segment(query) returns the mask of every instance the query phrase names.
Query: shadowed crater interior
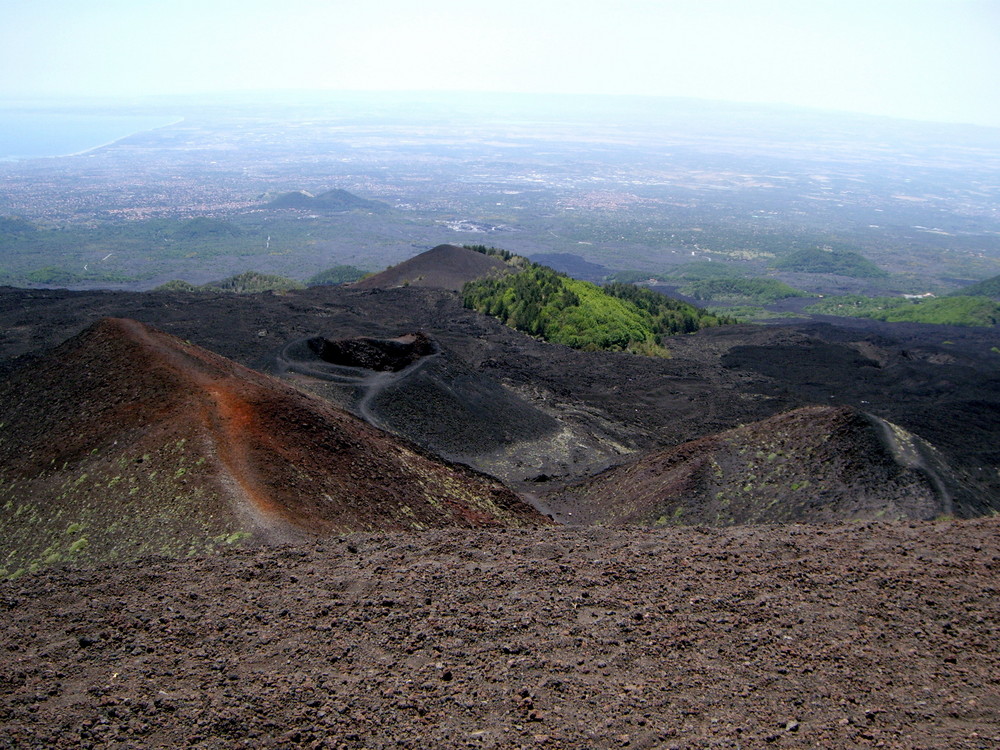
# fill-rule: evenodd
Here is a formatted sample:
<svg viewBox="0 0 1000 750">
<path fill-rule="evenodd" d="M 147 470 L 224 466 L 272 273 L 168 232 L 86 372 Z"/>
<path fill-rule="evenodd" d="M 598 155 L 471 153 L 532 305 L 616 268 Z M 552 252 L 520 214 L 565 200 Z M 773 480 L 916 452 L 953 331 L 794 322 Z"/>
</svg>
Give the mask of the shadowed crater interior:
<svg viewBox="0 0 1000 750">
<path fill-rule="evenodd" d="M 276 357 L 276 366 L 278 373 L 293 372 L 325 380 L 346 384 L 366 384 L 376 373 L 401 374 L 424 359 L 441 354 L 441 348 L 432 338 L 421 332 L 405 334 L 396 338 L 382 339 L 363 337 L 335 340 L 331 340 L 318 336 L 300 339 L 287 344 Z"/>
<path fill-rule="evenodd" d="M 520 480 L 523 474 L 564 473 L 566 469 L 548 458 L 553 446 L 537 447 L 531 443 L 560 434 L 560 422 L 488 375 L 476 371 L 425 333 L 418 332 L 385 339 L 358 337 L 333 340 L 320 336 L 298 339 L 285 345 L 277 355 L 272 368 L 278 375 L 295 374 L 316 380 L 307 387 L 377 427 L 404 437 L 445 458 L 471 464 L 474 468 Z"/>
<path fill-rule="evenodd" d="M 320 337 L 309 338 L 306 342 L 308 348 L 320 359 L 330 364 L 349 367 L 358 367 L 381 372 L 399 372 L 423 357 L 439 353 L 439 346 L 424 333 L 418 332 L 404 335 L 394 339 L 355 338 L 333 341 Z"/>
</svg>

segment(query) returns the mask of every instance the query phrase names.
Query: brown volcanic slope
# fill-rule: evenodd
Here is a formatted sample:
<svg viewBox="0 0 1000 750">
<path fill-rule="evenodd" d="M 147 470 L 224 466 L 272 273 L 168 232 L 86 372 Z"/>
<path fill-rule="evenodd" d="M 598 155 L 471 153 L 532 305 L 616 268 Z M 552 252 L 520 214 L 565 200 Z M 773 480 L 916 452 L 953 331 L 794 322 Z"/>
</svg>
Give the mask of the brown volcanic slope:
<svg viewBox="0 0 1000 750">
<path fill-rule="evenodd" d="M 352 288 L 365 289 L 388 288 L 404 286 L 427 287 L 460 291 L 465 283 L 491 273 L 507 273 L 511 268 L 501 259 L 454 245 L 442 244 L 379 273 L 352 284 Z"/>
<path fill-rule="evenodd" d="M 550 508 L 572 513 L 579 522 L 636 523 L 648 525 L 837 522 L 849 520 L 926 520 L 956 512 L 952 500 L 960 481 L 932 446 L 897 426 L 853 408 L 811 406 L 649 454 L 627 464 L 612 468 L 592 479 L 555 492 L 543 500 Z"/>
<path fill-rule="evenodd" d="M 1000 596 L 1000 519 L 969 521 L 651 529 L 431 530 L 417 534 L 361 534 L 299 547 L 243 549 L 191 560 L 145 560 L 139 565 L 48 571 L 0 584 L 0 748 L 327 748 L 635 749 L 884 748 L 888 750 L 994 750 L 1000 746 Z"/>
<path fill-rule="evenodd" d="M 103 319 L 41 359 L 21 363 L 0 386 L 0 566 L 10 573 L 22 567 L 71 559 L 97 559 L 153 552 L 190 553 L 249 534 L 278 540 L 359 530 L 419 529 L 437 526 L 527 525 L 546 522 L 499 483 L 460 467 L 445 465 L 317 398 L 174 337 L 128 319 Z"/>
</svg>

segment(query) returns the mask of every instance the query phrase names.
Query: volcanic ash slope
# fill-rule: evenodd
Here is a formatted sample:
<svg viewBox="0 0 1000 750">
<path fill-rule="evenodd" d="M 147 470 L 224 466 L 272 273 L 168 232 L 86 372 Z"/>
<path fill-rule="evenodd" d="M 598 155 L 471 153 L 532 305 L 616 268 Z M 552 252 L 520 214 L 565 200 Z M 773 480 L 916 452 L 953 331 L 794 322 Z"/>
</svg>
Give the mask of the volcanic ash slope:
<svg viewBox="0 0 1000 750">
<path fill-rule="evenodd" d="M 548 522 L 502 485 L 462 467 L 447 465 L 317 398 L 174 337 L 128 319 L 103 319 L 42 358 L 21 361 L 0 389 L 0 573 L 70 560 L 96 560 L 151 554 L 185 555 L 249 536 L 280 541 L 360 530 L 399 530 L 446 526 L 523 526 Z"/>
<path fill-rule="evenodd" d="M 961 481 L 931 445 L 893 424 L 850 407 L 811 406 L 652 453 L 610 469 L 585 482 L 554 492 L 545 498 L 545 504 L 560 517 L 572 517 L 579 523 L 662 525 L 726 525 L 752 523 L 841 522 L 851 520 L 924 520 L 963 512 L 955 497 L 962 494 Z"/>
<path fill-rule="evenodd" d="M 461 246 L 443 244 L 353 284 L 354 289 L 382 289 L 403 286 L 427 287 L 460 291 L 466 282 L 491 274 L 510 273 L 511 267 L 498 257 L 486 255 Z"/>
</svg>

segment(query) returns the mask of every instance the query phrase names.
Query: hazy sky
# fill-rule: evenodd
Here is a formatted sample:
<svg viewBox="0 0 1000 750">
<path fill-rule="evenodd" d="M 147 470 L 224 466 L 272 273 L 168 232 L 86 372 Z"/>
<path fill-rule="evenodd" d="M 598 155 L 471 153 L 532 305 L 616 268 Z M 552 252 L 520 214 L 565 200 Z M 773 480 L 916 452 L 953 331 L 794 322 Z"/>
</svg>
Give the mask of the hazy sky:
<svg viewBox="0 0 1000 750">
<path fill-rule="evenodd" d="M 441 90 L 663 95 L 792 104 L 922 119 L 1000 125 L 1000 0 L 490 0 L 0 0 L 0 97 L 32 95 L 129 95 L 268 89 Z"/>
</svg>

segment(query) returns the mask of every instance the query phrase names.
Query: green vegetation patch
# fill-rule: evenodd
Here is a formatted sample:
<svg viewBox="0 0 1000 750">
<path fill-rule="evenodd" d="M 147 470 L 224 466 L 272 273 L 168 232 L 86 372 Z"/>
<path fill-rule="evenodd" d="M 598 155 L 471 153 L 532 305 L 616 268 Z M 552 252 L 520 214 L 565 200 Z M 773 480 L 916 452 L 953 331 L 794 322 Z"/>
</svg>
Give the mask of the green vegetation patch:
<svg viewBox="0 0 1000 750">
<path fill-rule="evenodd" d="M 985 297 L 955 297 L 912 299 L 897 297 L 864 297 L 857 294 L 826 299 L 805 309 L 809 313 L 851 317 L 862 317 L 891 322 L 907 322 L 986 327 L 996 325 L 1000 319 L 1000 305 Z"/>
<path fill-rule="evenodd" d="M 238 227 L 231 223 L 223 220 L 207 217 L 195 217 L 182 223 L 171 231 L 171 236 L 175 239 L 184 241 L 202 239 L 212 239 L 226 237 L 238 237 L 243 233 Z"/>
<path fill-rule="evenodd" d="M 367 275 L 367 272 L 352 265 L 338 265 L 320 272 L 309 278 L 306 283 L 309 286 L 322 286 L 339 285 L 356 281 Z"/>
<path fill-rule="evenodd" d="M 172 280 L 155 288 L 153 291 L 186 292 L 192 292 L 207 291 L 207 289 L 183 280 Z"/>
<path fill-rule="evenodd" d="M 729 278 L 738 277 L 741 273 L 741 269 L 725 262 L 705 261 L 696 261 L 677 266 L 663 273 L 651 273 L 647 271 L 627 270 L 616 271 L 606 276 L 604 281 L 631 284 L 649 281 L 671 282 Z"/>
<path fill-rule="evenodd" d="M 49 265 L 24 274 L 25 280 L 33 283 L 49 285 L 71 285 L 89 282 L 100 282 L 123 283 L 136 280 L 131 276 L 113 271 L 89 271 L 79 272 L 57 266 Z"/>
<path fill-rule="evenodd" d="M 0 240 L 5 236 L 13 237 L 30 234 L 37 232 L 37 227 L 30 222 L 20 217 L 6 216 L 0 216 Z"/>
<path fill-rule="evenodd" d="M 491 246 L 479 244 L 466 244 L 462 247 L 485 255 L 499 258 L 507 262 L 513 261 L 516 258 L 521 258 L 521 256 L 517 256 L 509 251 Z"/>
<path fill-rule="evenodd" d="M 1000 299 L 1000 275 L 998 275 L 981 281 L 959 290 L 952 293 L 952 296 L 971 296 L 986 297 L 994 299 Z"/>
<path fill-rule="evenodd" d="M 254 271 L 250 271 L 219 281 L 198 286 L 182 280 L 173 280 L 157 287 L 154 291 L 216 292 L 243 294 L 258 293 L 271 291 L 281 293 L 296 289 L 304 289 L 305 285 L 287 277 L 265 274 Z"/>
<path fill-rule="evenodd" d="M 772 265 L 775 269 L 787 271 L 823 274 L 832 274 L 856 278 L 883 278 L 890 275 L 859 253 L 843 250 L 833 251 L 820 248 L 807 248 L 794 251 L 787 255 L 774 261 Z"/>
<path fill-rule="evenodd" d="M 629 284 L 635 284 L 640 282 L 655 281 L 663 281 L 665 277 L 661 274 L 655 274 L 647 271 L 627 270 L 619 270 L 605 276 L 604 280 L 608 282 L 615 282 Z"/>
<path fill-rule="evenodd" d="M 213 282 L 205 285 L 209 290 L 236 293 L 255 293 L 269 291 L 284 292 L 294 289 L 303 289 L 305 285 L 287 277 L 265 274 L 254 271 L 249 271 L 218 282 Z"/>
<path fill-rule="evenodd" d="M 761 305 L 770 304 L 786 298 L 816 296 L 807 292 L 796 289 L 778 280 L 762 278 L 743 279 L 737 278 L 716 278 L 694 281 L 681 288 L 680 292 L 695 299 L 737 303 L 751 303 Z"/>
<path fill-rule="evenodd" d="M 742 269 L 724 262 L 710 261 L 695 261 L 688 263 L 682 264 L 672 269 L 659 278 L 663 280 L 679 280 L 696 281 L 708 279 L 730 278 L 741 275 Z"/>
<path fill-rule="evenodd" d="M 663 338 L 672 334 L 692 332 L 704 327 L 734 322 L 731 318 L 712 315 L 698 308 L 649 290 L 625 284 L 613 284 L 603 288 L 589 283 L 572 279 L 544 266 L 530 264 L 523 271 L 498 278 L 484 278 L 465 284 L 463 297 L 466 307 L 494 316 L 509 326 L 552 342 L 586 350 L 626 350 L 647 354 L 665 354 L 661 347 Z"/>
<path fill-rule="evenodd" d="M 779 312 L 768 310 L 761 306 L 747 305 L 736 305 L 714 306 L 710 305 L 705 308 L 707 312 L 717 316 L 725 316 L 736 319 L 740 322 L 749 322 L 779 319 L 789 319 L 802 318 L 800 314 L 788 311 Z"/>
</svg>

